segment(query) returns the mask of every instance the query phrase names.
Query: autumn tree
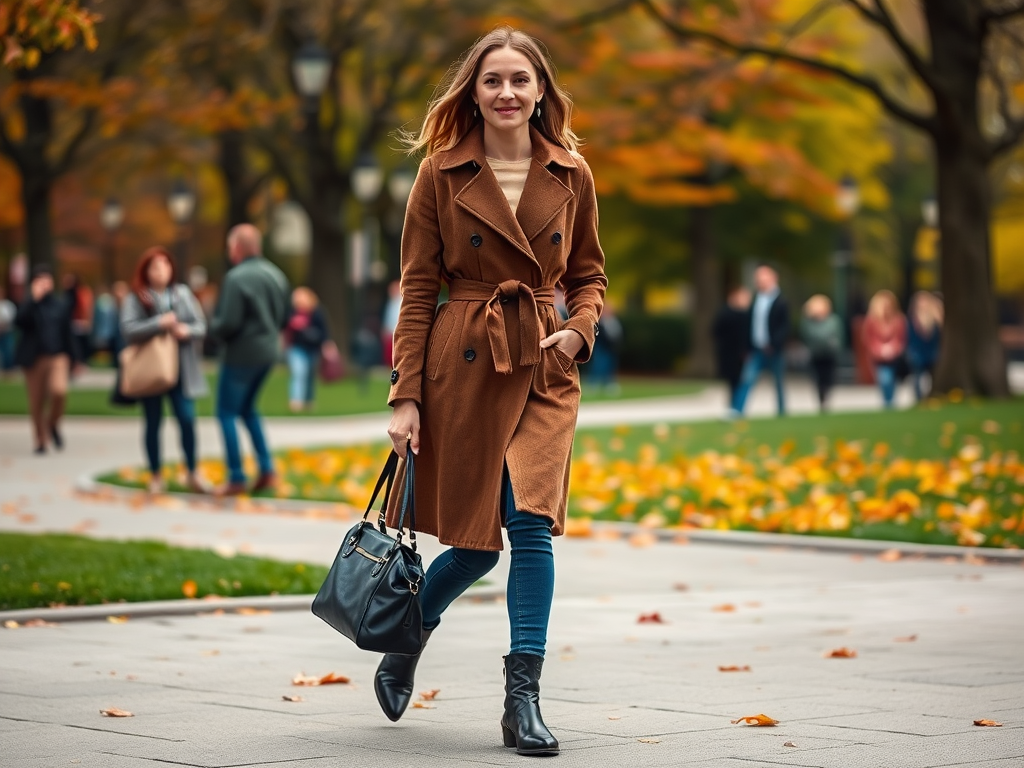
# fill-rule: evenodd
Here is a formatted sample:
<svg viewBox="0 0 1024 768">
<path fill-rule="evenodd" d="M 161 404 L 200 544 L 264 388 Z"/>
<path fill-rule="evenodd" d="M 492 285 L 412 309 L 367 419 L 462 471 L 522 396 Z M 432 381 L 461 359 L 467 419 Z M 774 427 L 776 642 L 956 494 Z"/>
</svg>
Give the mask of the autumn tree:
<svg viewBox="0 0 1024 768">
<path fill-rule="evenodd" d="M 1024 52 L 1024 3 L 1019 0 L 929 0 L 923 3 L 904 3 L 891 0 L 842 0 L 814 3 L 800 23 L 787 30 L 778 24 L 769 0 L 747 0 L 729 5 L 734 17 L 759 15 L 764 21 L 760 34 L 735 37 L 713 20 L 677 3 L 637 0 L 608 6 L 608 13 L 639 6 L 683 45 L 706 42 L 740 57 L 781 62 L 834 78 L 872 97 L 894 118 L 923 132 L 931 143 L 936 170 L 941 242 L 941 283 L 946 305 L 946 320 L 941 357 L 936 375 L 936 392 L 958 389 L 970 394 L 1005 398 L 1009 393 L 1005 357 L 997 332 L 996 302 L 992 286 L 989 230 L 992 216 L 992 193 L 989 169 L 995 161 L 1020 143 L 1024 134 L 1024 115 L 1020 114 L 1022 76 L 1019 63 Z M 809 53 L 794 47 L 800 36 L 823 16 L 845 12 L 847 23 L 862 23 L 900 56 L 908 78 L 923 95 L 913 103 L 898 97 L 884 80 L 825 52 Z"/>
</svg>

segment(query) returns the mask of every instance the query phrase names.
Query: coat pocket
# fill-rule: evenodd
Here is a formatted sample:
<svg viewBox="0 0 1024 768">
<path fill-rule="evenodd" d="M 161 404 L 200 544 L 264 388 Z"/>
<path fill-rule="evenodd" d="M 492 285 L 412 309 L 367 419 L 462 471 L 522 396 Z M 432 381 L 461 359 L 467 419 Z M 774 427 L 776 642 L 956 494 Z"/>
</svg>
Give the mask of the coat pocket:
<svg viewBox="0 0 1024 768">
<path fill-rule="evenodd" d="M 552 346 L 555 356 L 564 373 L 568 375 L 572 375 L 576 364 L 575 360 L 570 357 L 556 346 Z"/>
<path fill-rule="evenodd" d="M 431 330 L 428 344 L 428 348 L 425 366 L 427 379 L 435 380 L 439 372 L 445 349 L 452 335 L 456 318 L 449 304 L 444 304 L 438 312 Z"/>
</svg>

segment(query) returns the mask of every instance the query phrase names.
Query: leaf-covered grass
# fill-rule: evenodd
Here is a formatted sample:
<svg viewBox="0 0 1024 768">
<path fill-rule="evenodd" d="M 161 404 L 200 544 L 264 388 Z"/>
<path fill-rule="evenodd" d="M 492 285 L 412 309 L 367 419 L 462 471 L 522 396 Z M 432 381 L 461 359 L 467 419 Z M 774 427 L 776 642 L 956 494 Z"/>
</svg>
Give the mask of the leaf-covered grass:
<svg viewBox="0 0 1024 768">
<path fill-rule="evenodd" d="M 0 533 L 0 610 L 6 610 L 63 605 L 82 605 L 176 599 L 188 596 L 201 598 L 207 595 L 244 596 L 279 594 L 311 594 L 317 592 L 327 573 L 326 567 L 301 563 L 288 563 L 246 556 L 223 557 L 211 551 L 173 547 L 160 542 L 96 540 L 73 535 Z"/>
<path fill-rule="evenodd" d="M 387 401 L 391 385 L 387 374 L 375 371 L 364 380 L 351 377 L 330 384 L 318 383 L 313 408 L 294 414 L 288 407 L 288 370 L 279 366 L 272 371 L 260 395 L 260 412 L 265 416 L 319 417 L 352 415 L 388 411 Z M 618 392 L 613 394 L 583 385 L 583 401 L 590 402 L 688 395 L 701 391 L 705 384 L 670 378 L 622 377 Z M 73 388 L 69 391 L 66 414 L 74 416 L 126 416 L 141 417 L 140 406 L 116 407 L 109 403 L 109 390 L 103 389 Z M 0 382 L 0 415 L 27 415 L 27 398 L 23 382 L 13 380 Z M 211 395 L 196 401 L 196 409 L 199 416 L 214 416 L 216 374 L 211 371 L 208 375 Z"/>
</svg>

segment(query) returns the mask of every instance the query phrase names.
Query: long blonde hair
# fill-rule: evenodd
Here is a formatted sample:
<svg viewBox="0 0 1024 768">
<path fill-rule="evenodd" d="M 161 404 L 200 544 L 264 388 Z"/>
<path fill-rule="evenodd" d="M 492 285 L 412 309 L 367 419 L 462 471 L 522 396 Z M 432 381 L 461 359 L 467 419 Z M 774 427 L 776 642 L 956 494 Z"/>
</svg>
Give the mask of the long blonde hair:
<svg viewBox="0 0 1024 768">
<path fill-rule="evenodd" d="M 435 91 L 419 134 L 401 132 L 400 137 L 410 155 L 424 150 L 427 155 L 453 148 L 481 119 L 475 113 L 472 95 L 481 60 L 491 51 L 507 47 L 525 55 L 532 65 L 545 88 L 540 118 L 534 113 L 529 122 L 549 140 L 571 152 L 576 152 L 581 142 L 571 128 L 572 99 L 556 82 L 556 71 L 542 43 L 530 36 L 509 26 L 500 26 L 477 40 L 459 60 L 455 62 Z"/>
</svg>

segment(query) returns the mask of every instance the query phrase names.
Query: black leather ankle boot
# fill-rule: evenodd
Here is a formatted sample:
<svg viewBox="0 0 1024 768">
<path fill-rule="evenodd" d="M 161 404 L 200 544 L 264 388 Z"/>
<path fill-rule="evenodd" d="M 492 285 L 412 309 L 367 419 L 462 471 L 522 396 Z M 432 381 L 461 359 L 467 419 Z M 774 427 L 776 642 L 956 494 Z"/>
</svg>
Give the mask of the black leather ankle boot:
<svg viewBox="0 0 1024 768">
<path fill-rule="evenodd" d="M 539 707 L 539 683 L 543 662 L 543 657 L 530 654 L 510 654 L 504 658 L 506 695 L 503 716 L 501 722 L 504 747 L 516 748 L 517 753 L 523 755 L 553 755 L 559 752 L 558 742 L 545 725 Z"/>
<path fill-rule="evenodd" d="M 415 671 L 422 652 L 422 648 L 420 654 L 412 655 L 385 654 L 375 674 L 374 687 L 377 699 L 385 715 L 394 723 L 400 719 L 409 705 L 413 692 Z M 424 647 L 432 631 L 424 629 L 421 634 Z"/>
</svg>

